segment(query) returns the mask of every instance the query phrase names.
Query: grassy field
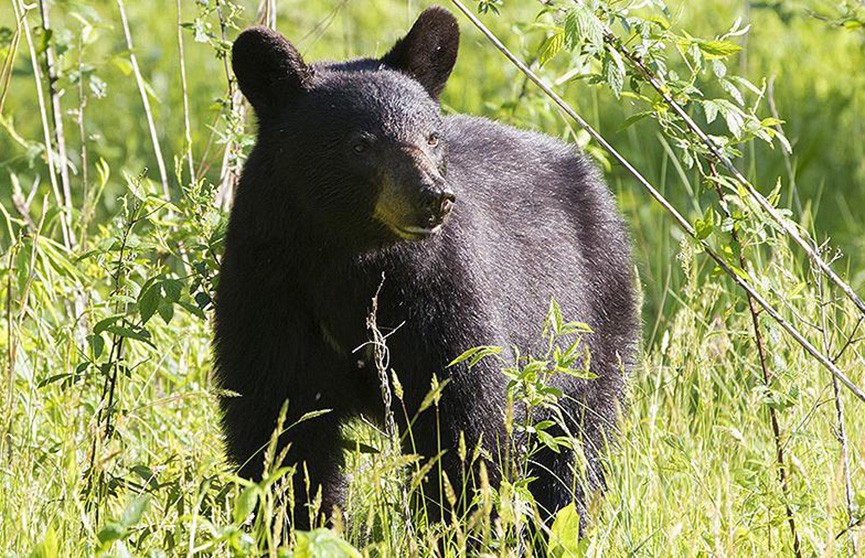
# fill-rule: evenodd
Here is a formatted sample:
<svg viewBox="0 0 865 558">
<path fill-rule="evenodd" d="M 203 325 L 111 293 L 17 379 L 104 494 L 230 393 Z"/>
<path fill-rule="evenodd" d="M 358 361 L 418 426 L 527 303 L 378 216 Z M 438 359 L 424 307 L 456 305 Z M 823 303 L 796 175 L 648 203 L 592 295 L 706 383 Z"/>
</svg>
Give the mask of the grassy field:
<svg viewBox="0 0 865 558">
<path fill-rule="evenodd" d="M 331 530 L 277 536 L 285 470 L 273 466 L 271 479 L 255 486 L 236 478 L 223 459 L 211 365 L 211 309 L 231 174 L 250 147 L 255 123 L 229 95 L 224 50 L 238 31 L 256 20 L 256 4 L 223 0 L 169 3 L 72 0 L 27 4 L 14 0 L 0 7 L 0 345 L 0 552 L 4 556 L 249 556 L 430 555 L 443 547 L 451 556 L 480 551 L 505 556 L 518 554 L 519 498 L 503 489 L 487 496 L 496 501 L 499 523 L 487 514 L 427 526 L 421 513 L 401 514 L 400 482 L 411 477 L 412 465 L 388 449 L 387 440 L 362 424 L 351 426 L 352 435 L 381 453 L 350 455 L 353 482 L 344 515 Z M 643 295 L 644 344 L 621 418 L 621 436 L 610 457 L 607 493 L 592 501 L 593 518 L 578 545 L 573 524 L 564 518 L 555 532 L 569 540 L 558 552 L 594 556 L 795 556 L 788 514 L 793 518 L 802 556 L 863 556 L 865 550 L 865 404 L 842 386 L 836 394 L 830 375 L 764 312 L 757 317 L 771 381 L 766 383 L 747 299 L 649 195 L 504 59 L 464 18 L 461 55 L 443 98 L 443 110 L 483 115 L 576 142 L 597 158 L 632 230 Z M 734 162 L 767 196 L 778 183 L 777 204 L 824 246 L 822 252 L 858 293 L 865 293 L 865 30 L 862 3 L 809 0 L 731 2 L 669 3 L 672 27 L 703 38 L 721 35 L 740 17 L 751 29 L 734 40 L 742 47 L 727 65 L 765 90 L 759 117 L 778 116 L 793 147 L 790 156 L 761 142 L 748 142 Z M 865 385 L 865 357 L 859 311 L 821 276 L 787 237 L 741 204 L 744 266 L 765 298 L 859 386 Z M 562 53 L 538 71 L 694 223 L 719 206 L 716 194 L 650 117 L 628 126 L 636 104 L 586 80 L 567 79 L 573 58 Z M 276 1 L 275 24 L 311 60 L 381 54 L 407 29 L 427 2 Z M 550 28 L 537 2 L 508 0 L 481 17 L 523 60 L 536 60 Z M 771 412 L 776 417 L 787 483 L 781 487 Z M 65 146 L 56 145 L 55 115 L 63 122 Z M 649 1 L 633 12 L 645 17 L 658 12 Z M 481 547 L 465 545 L 469 533 L 484 539 Z M 706 126 L 713 135 L 726 133 L 718 122 Z M 681 59 L 671 59 L 670 66 L 685 75 Z M 717 83 L 696 84 L 709 92 Z"/>
</svg>

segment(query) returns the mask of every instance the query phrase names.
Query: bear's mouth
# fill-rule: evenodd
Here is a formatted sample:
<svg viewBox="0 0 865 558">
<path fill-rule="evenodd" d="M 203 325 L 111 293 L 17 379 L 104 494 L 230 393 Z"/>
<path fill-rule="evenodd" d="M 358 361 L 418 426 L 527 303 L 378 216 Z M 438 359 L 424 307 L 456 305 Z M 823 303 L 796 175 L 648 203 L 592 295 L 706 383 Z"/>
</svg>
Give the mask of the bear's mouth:
<svg viewBox="0 0 865 558">
<path fill-rule="evenodd" d="M 410 240 L 418 240 L 427 238 L 436 233 L 443 227 L 441 223 L 429 228 L 411 225 L 402 227 L 392 226 L 390 227 L 396 234 L 405 239 Z"/>
</svg>

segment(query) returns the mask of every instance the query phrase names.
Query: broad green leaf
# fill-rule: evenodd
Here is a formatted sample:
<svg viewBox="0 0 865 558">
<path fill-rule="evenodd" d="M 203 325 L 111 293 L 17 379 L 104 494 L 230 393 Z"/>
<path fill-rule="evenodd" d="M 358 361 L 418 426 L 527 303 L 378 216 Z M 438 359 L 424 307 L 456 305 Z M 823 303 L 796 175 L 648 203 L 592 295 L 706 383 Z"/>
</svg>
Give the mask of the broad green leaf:
<svg viewBox="0 0 865 558">
<path fill-rule="evenodd" d="M 242 522 L 253 512 L 258 501 L 258 486 L 249 486 L 242 491 L 235 501 L 233 510 L 232 511 L 234 523 L 238 524 Z"/>
<path fill-rule="evenodd" d="M 625 70 L 624 63 L 618 51 L 612 47 L 607 48 L 607 56 L 605 59 L 605 71 L 604 78 L 610 86 L 615 96 L 619 99 L 624 84 Z"/>
<path fill-rule="evenodd" d="M 139 314 L 141 318 L 142 324 L 147 323 L 157 310 L 162 299 L 161 286 L 161 282 L 157 281 L 150 285 L 140 293 L 138 300 L 138 306 Z"/>
<path fill-rule="evenodd" d="M 138 524 L 144 512 L 148 509 L 150 500 L 150 494 L 143 494 L 132 499 L 124 511 L 120 519 L 120 524 L 126 527 L 132 527 Z"/>
<path fill-rule="evenodd" d="M 361 553 L 350 544 L 341 538 L 333 530 L 321 528 L 309 532 L 299 531 L 295 533 L 297 544 L 294 550 L 294 558 L 361 558 Z"/>
<path fill-rule="evenodd" d="M 551 530 L 549 544 L 551 550 L 554 556 L 561 557 L 578 557 L 583 555 L 579 544 L 580 524 L 580 517 L 573 502 L 557 511 Z"/>
<path fill-rule="evenodd" d="M 603 28 L 601 23 L 593 12 L 586 6 L 581 4 L 577 4 L 569 11 L 565 17 L 564 23 L 565 37 L 569 45 L 574 46 L 580 45 L 585 43 L 598 47 L 602 44 L 603 38 Z"/>
</svg>

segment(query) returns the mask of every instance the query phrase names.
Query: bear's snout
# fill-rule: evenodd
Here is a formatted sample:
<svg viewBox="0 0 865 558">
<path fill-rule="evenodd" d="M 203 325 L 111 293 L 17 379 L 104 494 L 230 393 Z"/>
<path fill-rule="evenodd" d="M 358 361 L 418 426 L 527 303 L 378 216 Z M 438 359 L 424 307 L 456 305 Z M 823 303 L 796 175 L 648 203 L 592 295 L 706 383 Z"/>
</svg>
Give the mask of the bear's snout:
<svg viewBox="0 0 865 558">
<path fill-rule="evenodd" d="M 424 191 L 423 195 L 424 201 L 424 208 L 428 215 L 428 222 L 430 228 L 440 225 L 451 211 L 457 196 L 448 189 L 431 188 Z"/>
</svg>

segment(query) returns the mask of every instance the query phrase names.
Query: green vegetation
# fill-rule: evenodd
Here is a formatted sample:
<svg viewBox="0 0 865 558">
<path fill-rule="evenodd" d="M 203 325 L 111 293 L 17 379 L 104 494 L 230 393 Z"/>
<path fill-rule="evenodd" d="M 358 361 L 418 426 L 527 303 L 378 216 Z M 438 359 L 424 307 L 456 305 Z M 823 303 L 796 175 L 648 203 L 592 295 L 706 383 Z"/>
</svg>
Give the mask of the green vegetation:
<svg viewBox="0 0 865 558">
<path fill-rule="evenodd" d="M 784 228 L 796 227 L 821 244 L 817 250 L 858 293 L 865 293 L 865 71 L 865 9 L 859 1 L 669 2 L 489 0 L 470 6 L 489 27 L 629 160 L 691 223 L 699 240 L 693 240 L 637 182 L 507 60 L 461 15 L 462 53 L 442 100 L 445 111 L 479 114 L 564 138 L 581 146 L 602 165 L 632 230 L 644 297 L 644 348 L 611 457 L 606 495 L 591 501 L 592 518 L 578 543 L 573 509 L 565 509 L 550 534 L 555 553 L 596 556 L 791 555 L 865 555 L 865 405 L 790 337 L 768 312 L 760 311 L 705 252 L 712 251 L 861 389 L 865 384 L 862 313 L 809 259 Z M 478 495 L 481 514 L 432 526 L 402 505 L 405 488 L 433 466 L 393 452 L 386 437 L 360 423 L 348 428 L 357 445 L 349 460 L 354 477 L 345 511 L 332 529 L 279 536 L 287 470 L 271 449 L 269 476 L 256 486 L 236 478 L 223 461 L 210 362 L 210 312 L 231 185 L 255 125 L 229 86 L 225 54 L 238 30 L 256 21 L 256 5 L 225 0 L 129 2 L 102 0 L 12 1 L 0 9 L 0 550 L 4 556 L 153 555 L 404 555 L 466 552 L 469 534 L 483 541 L 472 550 L 512 556 L 531 514 L 522 479 Z M 312 60 L 381 54 L 407 29 L 427 1 L 264 1 L 264 14 Z M 783 219 L 773 220 L 711 150 L 729 157 Z M 663 97 L 680 105 L 710 137 L 705 144 Z M 506 370 L 514 381 L 540 381 L 534 367 Z M 480 459 L 471 448 L 458 448 L 464 461 Z M 641 64 L 664 86 L 654 91 Z M 55 118 L 63 125 L 63 142 L 58 145 Z M 779 449 L 786 483 L 779 482 Z"/>
</svg>

